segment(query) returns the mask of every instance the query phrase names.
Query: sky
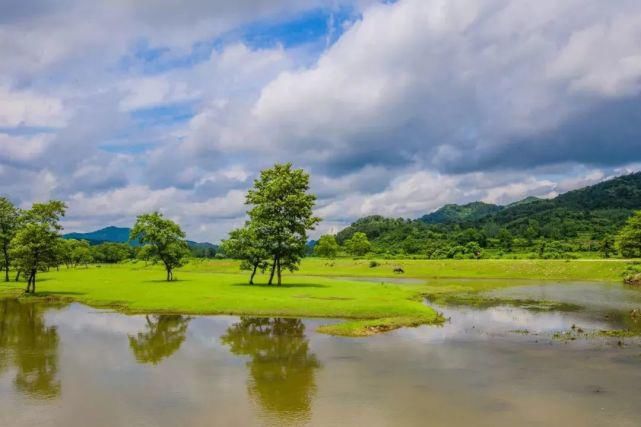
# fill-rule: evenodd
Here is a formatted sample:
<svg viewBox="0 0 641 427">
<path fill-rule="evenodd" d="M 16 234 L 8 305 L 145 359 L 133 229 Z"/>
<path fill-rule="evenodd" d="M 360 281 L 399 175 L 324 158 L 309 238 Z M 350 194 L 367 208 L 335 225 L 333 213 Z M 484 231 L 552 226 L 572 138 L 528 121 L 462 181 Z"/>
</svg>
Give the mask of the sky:
<svg viewBox="0 0 641 427">
<path fill-rule="evenodd" d="M 105 3 L 76 0 L 1 0 L 0 11 L 0 192 L 22 207 L 53 198 L 67 201 L 66 231 L 91 231 L 108 225 L 131 226 L 138 214 L 158 210 L 181 224 L 191 240 L 216 242 L 245 221 L 244 195 L 261 169 L 287 160 L 311 173 L 311 189 L 318 196 L 316 213 L 324 219 L 311 236 L 337 231 L 359 217 L 375 214 L 415 218 L 448 204 L 481 200 L 502 205 L 529 196 L 547 197 L 641 169 L 641 3 L 637 0 L 325 0 L 113 0 Z"/>
</svg>

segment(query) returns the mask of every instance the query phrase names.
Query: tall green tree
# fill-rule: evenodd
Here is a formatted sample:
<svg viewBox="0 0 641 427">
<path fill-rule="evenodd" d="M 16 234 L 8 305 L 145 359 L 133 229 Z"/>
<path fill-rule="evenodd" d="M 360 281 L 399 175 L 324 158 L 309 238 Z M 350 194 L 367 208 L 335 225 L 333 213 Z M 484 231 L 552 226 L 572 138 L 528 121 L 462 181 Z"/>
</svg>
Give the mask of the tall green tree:
<svg viewBox="0 0 641 427">
<path fill-rule="evenodd" d="M 18 270 L 23 272 L 27 279 L 26 293 L 35 293 L 37 272 L 47 270 L 58 265 L 60 261 L 59 240 L 62 227 L 58 221 L 65 215 L 66 205 L 60 201 L 51 201 L 46 203 L 35 203 L 30 210 L 24 212 L 21 216 L 21 226 L 12 240 L 10 253 Z"/>
<path fill-rule="evenodd" d="M 9 271 L 11 262 L 9 250 L 11 241 L 17 232 L 19 220 L 19 209 L 12 204 L 11 201 L 4 197 L 0 197 L 0 244 L 2 252 L 2 263 L 0 264 L 4 270 L 5 274 L 5 281 L 9 282 Z"/>
<path fill-rule="evenodd" d="M 331 235 L 324 235 L 319 238 L 314 247 L 314 253 L 318 256 L 332 259 L 336 257 L 340 248 L 336 240 L 335 236 Z"/>
<path fill-rule="evenodd" d="M 270 256 L 263 245 L 259 245 L 256 230 L 248 223 L 242 228 L 236 229 L 230 232 L 228 239 L 222 241 L 222 249 L 225 255 L 232 258 L 241 260 L 241 269 L 252 271 L 249 280 L 249 284 L 254 284 L 254 278 L 257 270 L 264 271 L 269 265 L 268 260 Z"/>
<path fill-rule="evenodd" d="M 305 253 L 305 248 L 307 240 L 307 231 L 312 230 L 321 219 L 314 216 L 313 212 L 316 196 L 309 193 L 309 175 L 301 169 L 294 169 L 291 163 L 275 164 L 272 168 L 261 171 L 260 177 L 255 180 L 253 188 L 249 190 L 245 202 L 252 207 L 248 213 L 252 227 L 256 230 L 257 243 L 270 255 L 272 262 L 269 284 L 273 282 L 274 274 L 277 275 L 278 286 L 282 283 L 281 273 L 283 269 L 295 271 Z"/>
<path fill-rule="evenodd" d="M 620 231 L 618 235 L 618 245 L 622 256 L 632 258 L 641 257 L 641 211 L 637 211 L 628 219 L 624 227 Z"/>
<path fill-rule="evenodd" d="M 157 212 L 139 215 L 135 224 L 130 233 L 130 240 L 138 240 L 143 246 L 141 250 L 143 257 L 153 262 L 160 262 L 164 265 L 166 272 L 166 280 L 171 282 L 174 278 L 173 273 L 174 269 L 184 265 L 190 252 L 185 238 L 185 234 L 177 223 L 164 217 L 161 213 Z"/>
<path fill-rule="evenodd" d="M 368 239 L 366 234 L 362 232 L 356 232 L 350 239 L 346 240 L 344 245 L 347 251 L 351 254 L 355 256 L 362 256 L 368 253 L 371 249 L 371 245 Z"/>
</svg>

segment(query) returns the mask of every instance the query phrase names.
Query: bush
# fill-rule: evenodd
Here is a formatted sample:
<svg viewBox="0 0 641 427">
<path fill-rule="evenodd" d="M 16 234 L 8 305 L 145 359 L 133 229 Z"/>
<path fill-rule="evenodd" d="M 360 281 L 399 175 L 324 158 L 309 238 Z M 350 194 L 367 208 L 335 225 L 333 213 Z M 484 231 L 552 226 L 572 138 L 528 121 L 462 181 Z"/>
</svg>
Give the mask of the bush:
<svg viewBox="0 0 641 427">
<path fill-rule="evenodd" d="M 369 267 L 372 268 L 378 267 L 380 265 L 377 261 L 373 260 L 369 262 Z"/>
</svg>

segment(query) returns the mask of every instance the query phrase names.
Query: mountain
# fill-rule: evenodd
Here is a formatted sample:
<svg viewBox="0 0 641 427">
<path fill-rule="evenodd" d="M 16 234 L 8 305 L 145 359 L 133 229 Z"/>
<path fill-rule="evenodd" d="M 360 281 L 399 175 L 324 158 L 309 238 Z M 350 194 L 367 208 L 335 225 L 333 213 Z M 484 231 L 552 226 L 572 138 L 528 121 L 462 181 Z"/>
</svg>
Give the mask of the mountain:
<svg viewBox="0 0 641 427">
<path fill-rule="evenodd" d="M 533 220 L 544 226 L 554 223 L 574 221 L 580 223 L 580 228 L 589 228 L 590 225 L 607 229 L 618 228 L 633 211 L 641 208 L 641 172 L 618 177 L 594 185 L 564 193 L 552 199 L 543 199 L 529 198 L 513 204 L 493 214 L 482 218 L 481 223 L 491 222 L 513 228 Z"/>
<path fill-rule="evenodd" d="M 130 228 L 110 226 L 92 232 L 82 233 L 70 233 L 63 235 L 64 238 L 69 239 L 86 240 L 93 244 L 97 244 L 106 242 L 125 243 L 129 241 Z"/>
<path fill-rule="evenodd" d="M 63 238 L 68 239 L 86 240 L 93 245 L 109 242 L 118 243 L 128 243 L 129 241 L 130 228 L 110 226 L 102 229 L 86 233 L 70 233 L 63 235 Z M 209 249 L 216 250 L 218 246 L 208 242 L 198 242 L 187 240 L 188 245 L 192 248 L 197 249 Z M 138 246 L 138 242 L 134 241 L 131 245 Z"/>
<path fill-rule="evenodd" d="M 478 201 L 466 204 L 465 205 L 451 204 L 446 205 L 431 213 L 423 216 L 420 221 L 429 224 L 454 223 L 475 221 L 493 213 L 497 212 L 503 209 L 503 207 L 498 205 L 490 204 Z"/>
<path fill-rule="evenodd" d="M 387 218 L 375 215 L 359 219 L 337 234 L 337 241 L 341 244 L 356 232 L 364 232 L 379 253 L 430 253 L 437 248 L 441 257 L 450 248 L 463 246 L 471 242 L 475 242 L 486 248 L 511 250 L 512 238 L 519 251 L 533 253 L 542 240 L 560 242 L 576 251 L 595 251 L 603 237 L 613 237 L 635 210 L 641 210 L 641 172 L 610 179 L 598 184 L 565 193 L 551 199 L 529 197 L 506 206 L 500 206 L 479 202 L 462 205 L 447 205 L 416 220 L 397 218 Z"/>
</svg>

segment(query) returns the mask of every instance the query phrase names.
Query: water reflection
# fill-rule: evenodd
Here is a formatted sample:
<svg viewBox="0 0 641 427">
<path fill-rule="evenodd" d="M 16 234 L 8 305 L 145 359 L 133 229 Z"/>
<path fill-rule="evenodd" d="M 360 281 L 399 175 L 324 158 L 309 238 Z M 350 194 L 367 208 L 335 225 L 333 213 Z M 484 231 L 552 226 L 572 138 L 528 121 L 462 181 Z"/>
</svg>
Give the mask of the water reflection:
<svg viewBox="0 0 641 427">
<path fill-rule="evenodd" d="M 252 357 L 248 364 L 250 375 L 249 392 L 252 397 L 268 414 L 276 416 L 282 420 L 301 421 L 310 419 L 311 402 L 316 389 L 315 380 L 315 371 L 321 366 L 315 354 L 310 353 L 309 342 L 305 334 L 305 326 L 300 319 L 271 318 L 241 318 L 239 322 L 230 327 L 221 338 L 222 342 L 230 347 L 231 352 L 237 355 L 246 355 Z"/>
<path fill-rule="evenodd" d="M 191 318 L 179 315 L 154 315 L 152 316 L 146 315 L 146 331 L 140 332 L 135 336 L 129 336 L 129 343 L 137 361 L 141 363 L 150 363 L 155 365 L 165 358 L 169 357 L 177 351 L 185 340 L 189 322 Z"/>
<path fill-rule="evenodd" d="M 5 299 L 0 301 L 0 374 L 11 367 L 15 367 L 17 371 L 14 381 L 15 389 L 31 397 L 49 399 L 56 397 L 60 394 L 61 386 L 58 376 L 58 351 L 59 337 L 55 326 L 47 326 L 43 317 L 46 307 L 35 303 L 27 303 L 23 304 L 16 300 Z"/>
</svg>

